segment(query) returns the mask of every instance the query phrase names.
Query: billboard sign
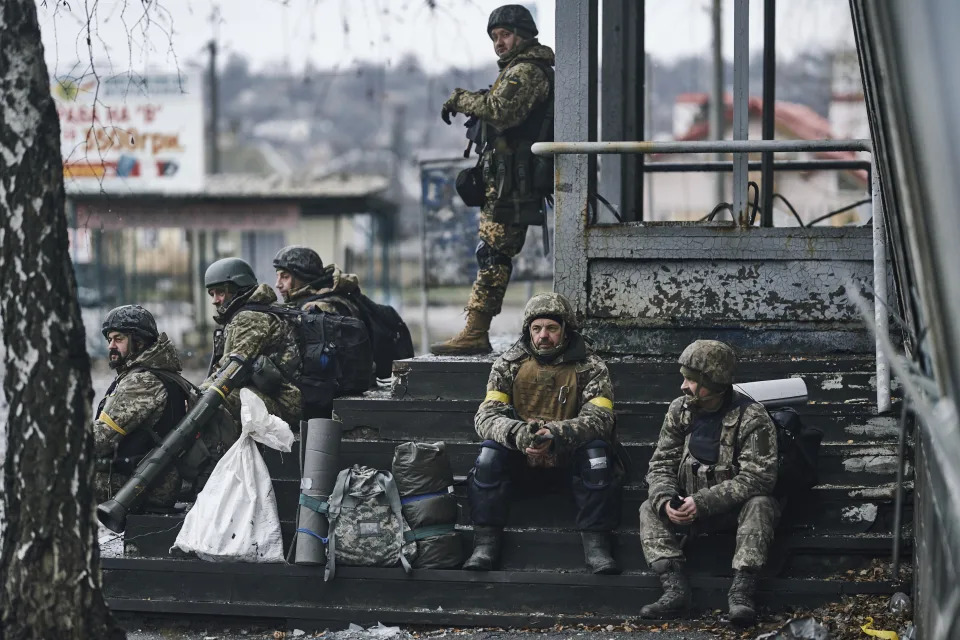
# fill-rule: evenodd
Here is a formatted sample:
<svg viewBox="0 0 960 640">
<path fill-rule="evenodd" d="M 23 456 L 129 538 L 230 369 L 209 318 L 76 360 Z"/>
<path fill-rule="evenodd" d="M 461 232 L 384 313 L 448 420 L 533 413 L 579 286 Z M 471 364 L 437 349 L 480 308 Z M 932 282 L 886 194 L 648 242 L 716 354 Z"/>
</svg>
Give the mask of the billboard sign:
<svg viewBox="0 0 960 640">
<path fill-rule="evenodd" d="M 423 250 L 426 263 L 427 287 L 471 285 L 476 278 L 477 268 L 475 253 L 478 241 L 479 208 L 466 207 L 456 192 L 456 177 L 460 170 L 473 165 L 472 161 L 421 161 L 421 208 L 423 219 Z M 552 260 L 544 254 L 542 239 L 542 226 L 529 227 L 523 251 L 513 259 L 512 280 L 548 280 L 552 278 Z M 549 231 L 552 237 L 553 228 L 551 211 Z"/>
<path fill-rule="evenodd" d="M 202 87 L 199 74 L 174 74 L 158 73 L 132 77 L 126 75 L 97 79 L 91 76 L 81 78 L 61 77 L 53 79 L 51 88 L 60 122 L 65 187 L 68 193 L 105 192 L 114 194 L 131 193 L 195 192 L 202 189 L 204 181 L 204 139 Z"/>
</svg>

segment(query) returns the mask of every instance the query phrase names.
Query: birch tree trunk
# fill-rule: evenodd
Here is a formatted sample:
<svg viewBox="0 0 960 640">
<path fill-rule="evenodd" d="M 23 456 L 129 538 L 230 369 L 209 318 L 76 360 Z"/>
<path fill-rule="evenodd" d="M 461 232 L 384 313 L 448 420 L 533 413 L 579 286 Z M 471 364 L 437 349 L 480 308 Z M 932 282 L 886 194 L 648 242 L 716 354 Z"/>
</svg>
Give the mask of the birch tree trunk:
<svg viewBox="0 0 960 640">
<path fill-rule="evenodd" d="M 3 338 L 2 385 L 8 411 L 3 469 L 2 490 L 4 535 L 0 555 L 0 636 L 3 640 L 124 638 L 103 601 L 94 511 L 92 436 L 90 428 L 91 381 L 73 271 L 68 251 L 59 127 L 43 53 L 35 0 L 0 0 L 0 314 Z"/>
</svg>

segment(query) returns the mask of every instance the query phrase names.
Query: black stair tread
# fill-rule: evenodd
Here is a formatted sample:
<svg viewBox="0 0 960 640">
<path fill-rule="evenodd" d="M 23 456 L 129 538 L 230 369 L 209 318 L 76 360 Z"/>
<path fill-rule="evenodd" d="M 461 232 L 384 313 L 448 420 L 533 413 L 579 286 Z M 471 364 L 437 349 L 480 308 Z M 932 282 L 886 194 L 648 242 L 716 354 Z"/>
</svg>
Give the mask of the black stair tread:
<svg viewBox="0 0 960 640">
<path fill-rule="evenodd" d="M 866 444 L 826 443 L 821 446 L 819 464 L 820 481 L 825 484 L 858 484 L 864 486 L 872 486 L 893 481 L 896 473 L 897 450 L 895 443 L 877 444 Z M 344 469 L 356 463 L 381 469 L 390 469 L 396 442 L 377 440 L 344 440 L 341 444 L 339 466 Z M 298 458 L 299 444 L 295 443 L 293 452 L 282 454 L 271 449 L 263 449 L 263 456 L 272 477 L 276 479 L 296 479 L 300 477 Z M 454 474 L 463 475 L 472 467 L 479 449 L 476 442 L 446 442 L 446 448 Z M 625 448 L 632 461 L 635 479 L 646 474 L 648 462 L 655 448 L 654 443 L 633 443 L 627 442 Z M 435 436 L 425 440 L 434 441 L 440 439 Z"/>
<path fill-rule="evenodd" d="M 528 625 L 531 620 L 613 622 L 635 616 L 640 603 L 655 600 L 660 590 L 658 578 L 650 574 L 633 573 L 617 576 L 595 576 L 580 572 L 536 571 L 513 572 L 509 571 L 480 572 L 417 570 L 409 577 L 400 569 L 339 567 L 334 581 L 322 582 L 323 567 L 202 562 L 185 560 L 112 558 L 103 560 L 104 592 L 111 609 L 131 611 L 214 614 L 235 616 L 282 617 L 312 620 L 338 619 L 357 623 L 381 621 L 385 624 Z M 777 607 L 818 604 L 845 595 L 861 593 L 892 593 L 897 586 L 887 582 L 863 582 L 769 578 L 759 581 L 758 602 Z M 700 610 L 724 606 L 729 577 L 691 577 L 696 605 Z"/>
<path fill-rule="evenodd" d="M 875 356 L 871 354 L 838 353 L 829 355 L 805 356 L 775 355 L 742 357 L 738 359 L 738 373 L 743 374 L 756 370 L 760 371 L 785 372 L 792 371 L 796 373 L 816 372 L 872 370 L 875 366 Z M 451 368 L 489 367 L 502 353 L 494 352 L 489 354 L 470 356 L 436 356 L 429 354 L 393 362 L 394 372 L 419 369 L 430 370 L 447 370 Z M 620 365 L 627 367 L 635 367 L 638 371 L 676 373 L 678 365 L 676 356 L 657 357 L 653 356 L 606 355 L 599 354 L 610 367 Z"/>
<path fill-rule="evenodd" d="M 367 397 L 336 399 L 334 405 L 335 411 L 347 430 L 361 427 L 375 429 L 381 439 L 424 439 L 471 440 L 477 438 L 474 426 L 474 418 L 479 402 L 470 400 L 398 400 L 379 395 Z M 824 403 L 806 405 L 797 409 L 806 426 L 823 430 L 825 442 L 841 442 L 896 441 L 900 422 L 896 413 L 877 415 L 873 406 L 861 404 Z M 656 442 L 669 402 L 616 402 L 615 407 L 618 432 L 622 441 L 635 442 Z"/>
</svg>

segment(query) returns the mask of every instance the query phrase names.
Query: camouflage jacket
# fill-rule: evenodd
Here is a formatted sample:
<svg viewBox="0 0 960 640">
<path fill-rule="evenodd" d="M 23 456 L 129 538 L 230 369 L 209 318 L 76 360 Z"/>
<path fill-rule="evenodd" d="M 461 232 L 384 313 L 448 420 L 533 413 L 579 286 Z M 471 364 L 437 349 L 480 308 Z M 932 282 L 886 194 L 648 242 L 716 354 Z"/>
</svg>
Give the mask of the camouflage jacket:
<svg viewBox="0 0 960 640">
<path fill-rule="evenodd" d="M 284 321 L 270 313 L 244 309 L 243 305 L 250 304 L 273 305 L 277 300 L 274 290 L 265 284 L 260 284 L 236 307 L 227 312 L 226 316 L 218 315 L 215 319 L 219 324 L 224 325 L 222 338 L 215 338 L 215 343 L 222 339 L 222 347 L 215 344 L 215 352 L 221 356 L 208 377 L 200 386 L 204 390 L 212 383 L 220 369 L 228 363 L 230 354 L 237 354 L 249 361 L 262 355 L 270 358 L 285 378 L 281 390 L 272 396 L 288 413 L 283 418 L 288 421 L 295 415 L 298 421 L 301 393 L 293 381 L 299 376 L 300 356 L 296 338 L 292 328 Z"/>
<path fill-rule="evenodd" d="M 534 62 L 552 66 L 555 62 L 554 52 L 549 47 L 542 45 L 534 38 L 523 43 L 498 62 L 501 71 L 489 92 L 472 92 L 459 88 L 455 89 L 445 104 L 456 112 L 478 117 L 501 132 L 516 126 L 525 121 L 537 105 L 547 99 L 551 92 L 550 80 L 544 70 Z"/>
<path fill-rule="evenodd" d="M 155 427 L 162 416 L 167 403 L 168 394 L 161 380 L 149 371 L 131 371 L 140 367 L 164 370 L 179 374 L 182 368 L 177 351 L 165 334 L 161 334 L 155 343 L 121 369 L 94 422 L 94 432 L 96 456 L 100 458 L 112 457 L 117 444 L 125 436 L 139 429 Z"/>
<path fill-rule="evenodd" d="M 658 513 L 671 498 L 679 494 L 692 496 L 696 505 L 698 519 L 721 514 L 739 507 L 752 497 L 772 494 L 778 474 L 778 454 L 776 428 L 763 406 L 753 402 L 740 406 L 736 403 L 729 402 L 720 410 L 725 412 L 722 419 L 718 460 L 714 465 L 700 465 L 688 450 L 693 414 L 686 406 L 686 397 L 679 397 L 671 403 L 662 426 L 657 447 L 651 459 L 646 480 L 649 486 L 649 499 Z"/>
<path fill-rule="evenodd" d="M 306 312 L 314 310 L 357 318 L 362 318 L 360 310 L 356 303 L 350 299 L 351 294 L 360 292 L 358 275 L 343 273 L 336 265 L 330 264 L 325 267 L 323 277 L 312 283 L 291 292 L 289 297 L 285 303 L 286 306 L 299 307 Z M 299 301 L 307 300 L 316 296 L 324 296 L 321 299 L 303 303 Z"/>
<path fill-rule="evenodd" d="M 576 417 L 561 421 L 551 422 L 546 425 L 555 436 L 555 447 L 560 452 L 569 452 L 590 441 L 599 439 L 613 442 L 616 438 L 613 405 L 613 385 L 604 361 L 589 351 L 580 336 L 575 334 L 569 347 L 550 364 L 575 368 L 578 392 Z M 515 449 L 513 434 L 525 425 L 518 417 L 511 402 L 514 392 L 514 382 L 523 363 L 534 357 L 527 340 L 522 339 L 493 363 L 487 385 L 487 393 L 475 416 L 475 428 L 481 438 L 493 440 L 509 448 Z"/>
</svg>

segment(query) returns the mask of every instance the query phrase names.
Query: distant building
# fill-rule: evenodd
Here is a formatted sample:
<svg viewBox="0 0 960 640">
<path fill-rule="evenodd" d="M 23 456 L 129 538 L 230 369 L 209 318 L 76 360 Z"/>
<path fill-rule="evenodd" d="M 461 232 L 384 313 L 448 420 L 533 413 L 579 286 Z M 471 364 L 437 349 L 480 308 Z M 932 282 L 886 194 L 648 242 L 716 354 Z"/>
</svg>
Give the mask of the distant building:
<svg viewBox="0 0 960 640">
<path fill-rule="evenodd" d="M 773 190 L 789 200 L 805 223 L 828 212 L 864 198 L 868 191 L 868 171 L 856 169 L 837 171 L 777 171 Z M 646 197 L 644 220 L 700 220 L 717 205 L 717 174 L 700 172 L 670 173 L 646 172 L 645 188 L 654 192 Z M 859 137 L 870 137 L 861 93 L 858 103 L 853 93 L 838 95 L 830 109 L 831 119 L 836 118 L 836 124 L 804 105 L 777 101 L 774 111 L 776 139 L 808 140 Z M 705 93 L 688 93 L 678 96 L 675 104 L 673 129 L 675 139 L 685 141 L 709 139 L 709 96 Z M 866 155 L 849 152 L 820 152 L 816 153 L 776 153 L 775 161 L 824 159 L 843 160 L 869 159 Z M 749 139 L 762 139 L 761 118 L 763 104 L 759 97 L 749 97 Z M 663 162 L 691 162 L 716 160 L 715 154 L 664 154 L 647 157 L 647 165 Z M 835 217 L 822 224 L 864 223 L 869 217 L 869 205 L 861 213 L 856 210 Z M 797 225 L 796 219 L 780 199 L 774 202 L 775 226 Z M 724 139 L 732 139 L 732 98 L 726 95 Z M 731 202 L 731 173 L 722 174 L 724 182 L 724 201 Z M 750 180 L 763 187 L 759 171 L 750 171 Z M 760 160 L 760 154 L 751 154 L 750 161 Z"/>
</svg>

